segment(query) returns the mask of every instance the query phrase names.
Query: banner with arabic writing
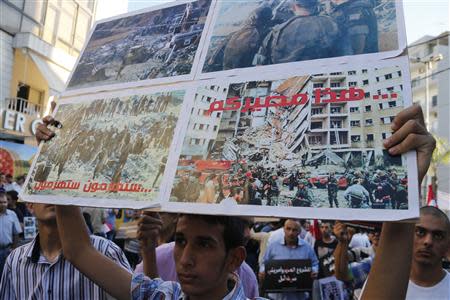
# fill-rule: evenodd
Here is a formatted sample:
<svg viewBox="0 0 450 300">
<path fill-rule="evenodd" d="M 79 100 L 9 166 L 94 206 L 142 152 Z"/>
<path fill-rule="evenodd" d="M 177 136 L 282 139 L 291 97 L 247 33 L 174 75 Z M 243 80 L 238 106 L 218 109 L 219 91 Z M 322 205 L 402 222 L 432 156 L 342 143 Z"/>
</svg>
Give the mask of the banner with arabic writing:
<svg viewBox="0 0 450 300">
<path fill-rule="evenodd" d="M 314 74 L 298 70 L 288 70 L 274 74 L 247 76 L 242 79 L 234 78 L 228 83 L 212 82 L 203 86 L 200 81 L 191 109 L 191 114 L 184 139 L 169 203 L 162 203 L 165 210 L 204 213 L 276 216 L 359 219 L 376 220 L 412 216 L 417 209 L 418 192 L 416 184 L 417 180 L 415 155 L 390 156 L 383 146 L 383 141 L 391 135 L 391 125 L 396 115 L 412 103 L 407 59 L 400 58 L 375 64 L 356 65 L 337 68 L 314 68 Z"/>
<path fill-rule="evenodd" d="M 117 94 L 113 97 L 93 95 L 65 100 L 58 105 L 55 118 L 62 123 L 62 128 L 53 128 L 57 135 L 50 141 L 42 145 L 38 158 L 34 163 L 24 193 L 24 199 L 31 201 L 43 201 L 64 204 L 72 204 L 101 207 L 122 207 L 137 208 L 154 206 L 158 204 L 164 192 L 161 188 L 167 180 L 166 167 L 175 159 L 171 157 L 170 149 L 175 147 L 177 138 L 176 129 L 186 92 L 183 87 L 173 88 L 164 87 L 144 90 L 139 92 Z"/>
</svg>

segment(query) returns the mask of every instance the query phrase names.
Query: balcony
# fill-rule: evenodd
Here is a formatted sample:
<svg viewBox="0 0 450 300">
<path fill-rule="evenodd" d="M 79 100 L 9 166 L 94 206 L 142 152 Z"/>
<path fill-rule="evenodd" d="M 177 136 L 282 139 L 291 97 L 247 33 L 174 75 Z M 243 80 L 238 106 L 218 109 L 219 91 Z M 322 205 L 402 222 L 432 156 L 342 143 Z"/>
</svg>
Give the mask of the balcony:
<svg viewBox="0 0 450 300">
<path fill-rule="evenodd" d="M 4 101 L 0 102 L 1 107 L 2 111 L 6 109 L 16 111 L 33 117 L 40 118 L 41 116 L 42 109 L 41 105 L 37 104 L 31 103 L 26 99 L 20 98 L 5 98 Z"/>
</svg>

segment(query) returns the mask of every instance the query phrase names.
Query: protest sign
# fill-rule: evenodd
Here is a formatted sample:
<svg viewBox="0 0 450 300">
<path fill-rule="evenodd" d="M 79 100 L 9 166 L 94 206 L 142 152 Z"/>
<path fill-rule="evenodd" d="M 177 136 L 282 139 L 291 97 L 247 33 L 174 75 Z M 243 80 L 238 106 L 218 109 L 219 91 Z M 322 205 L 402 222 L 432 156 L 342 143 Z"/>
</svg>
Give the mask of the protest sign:
<svg viewBox="0 0 450 300">
<path fill-rule="evenodd" d="M 192 79 L 195 71 L 203 41 L 203 33 L 209 23 L 207 16 L 211 6 L 211 0 L 198 0 L 194 1 L 179 1 L 161 5 L 97 22 L 94 26 L 75 68 L 70 77 L 65 95 L 76 94 L 82 92 L 88 92 L 111 90 L 116 85 L 122 83 L 120 88 L 137 86 L 147 84 L 167 83 Z"/>
<path fill-rule="evenodd" d="M 268 261 L 265 265 L 265 275 L 263 285 L 264 291 L 273 293 L 280 292 L 310 291 L 312 288 L 313 280 L 311 276 L 312 269 L 310 260 L 298 260 L 289 259 L 285 260 L 274 260 Z"/>
<path fill-rule="evenodd" d="M 197 89 L 186 134 L 183 144 L 169 203 L 163 203 L 163 208 L 172 211 L 203 213 L 279 216 L 295 217 L 303 214 L 313 218 L 334 218 L 378 220 L 414 216 L 417 212 L 418 193 L 415 155 L 410 153 L 402 157 L 392 157 L 383 149 L 382 141 L 391 135 L 391 123 L 398 112 L 411 104 L 411 91 L 409 85 L 407 60 L 401 58 L 369 65 L 331 69 L 314 68 L 315 74 L 294 70 L 276 74 L 245 76 L 242 81 L 235 77 L 230 84 L 205 86 Z M 203 100 L 206 95 L 204 91 L 208 91 L 208 97 L 225 100 L 210 101 L 207 108 Z"/>
<path fill-rule="evenodd" d="M 346 299 L 346 295 L 348 297 L 344 292 L 344 286 L 343 282 L 336 279 L 336 277 L 332 276 L 330 277 L 322 278 L 317 281 L 320 291 L 320 299 L 325 300 L 342 300 Z"/>
<path fill-rule="evenodd" d="M 219 1 L 214 10 L 212 25 L 212 30 L 209 31 L 201 61 L 201 78 L 238 74 L 237 69 L 259 69 L 259 72 L 271 72 L 287 66 L 304 66 L 305 61 L 313 62 L 316 66 L 382 59 L 399 55 L 406 46 L 406 38 L 401 1 L 382 0 L 334 1 L 330 0 L 312 1 Z"/>
<path fill-rule="evenodd" d="M 312 15 L 299 17 L 299 6 L 306 4 L 302 1 L 216 1 L 199 0 L 171 3 L 147 10 L 113 18 L 96 24 L 60 102 L 56 116 L 64 125 L 50 143 L 44 145 L 29 177 L 23 197 L 30 201 L 109 207 L 143 208 L 159 206 L 163 211 L 193 213 L 277 217 L 332 218 L 346 220 L 396 220 L 418 217 L 417 166 L 415 152 L 395 157 L 388 154 L 382 142 L 392 134 L 391 123 L 400 111 L 411 104 L 411 91 L 407 57 L 401 55 L 406 46 L 401 2 L 360 0 L 338 4 L 334 1 L 322 0 L 306 6 Z M 311 27 L 299 26 L 307 19 Z"/>
<path fill-rule="evenodd" d="M 50 200 L 54 203 L 69 203 L 96 206 L 140 208 L 152 206 L 163 197 L 162 183 L 167 179 L 166 168 L 174 158 L 169 154 L 170 147 L 176 148 L 178 120 L 186 93 L 186 89 L 178 85 L 178 89 L 169 87 L 142 90 L 137 95 L 135 91 L 116 93 L 110 98 L 96 95 L 63 100 L 58 106 L 54 117 L 62 121 L 63 127 L 56 130 L 56 137 L 49 142 L 41 146 L 40 153 L 29 175 L 24 194 L 24 200 L 41 202 Z"/>
<path fill-rule="evenodd" d="M 32 239 L 36 236 L 37 232 L 36 220 L 35 217 L 24 217 L 24 238 L 27 239 Z"/>
</svg>

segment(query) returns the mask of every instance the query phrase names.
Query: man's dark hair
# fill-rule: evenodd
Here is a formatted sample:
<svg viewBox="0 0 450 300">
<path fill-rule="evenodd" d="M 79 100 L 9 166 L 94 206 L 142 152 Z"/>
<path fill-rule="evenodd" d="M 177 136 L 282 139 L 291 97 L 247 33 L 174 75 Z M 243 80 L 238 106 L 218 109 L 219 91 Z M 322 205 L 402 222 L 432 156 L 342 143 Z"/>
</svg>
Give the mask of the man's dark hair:
<svg viewBox="0 0 450 300">
<path fill-rule="evenodd" d="M 242 188 L 240 187 L 233 187 L 232 189 L 231 187 L 230 194 L 229 196 L 232 197 L 236 195 L 236 194 L 240 194 L 242 192 Z"/>
<path fill-rule="evenodd" d="M 7 195 L 11 197 L 12 200 L 17 201 L 18 199 L 18 195 L 17 191 L 13 190 L 11 191 L 6 192 Z"/>
<path fill-rule="evenodd" d="M 1 188 L 0 193 L 0 199 L 2 197 L 6 197 L 6 193 L 3 188 L 2 190 Z"/>
<path fill-rule="evenodd" d="M 440 219 L 445 222 L 446 226 L 445 230 L 446 230 L 447 233 L 450 233 L 450 221 L 448 217 L 443 211 L 436 207 L 432 206 L 425 206 L 420 208 L 420 215 L 431 215 L 435 217 Z"/>
<path fill-rule="evenodd" d="M 230 216 L 203 215 L 188 214 L 181 214 L 177 217 L 179 218 L 183 216 L 204 221 L 210 225 L 220 225 L 224 227 L 223 235 L 225 246 L 226 253 L 231 249 L 241 246 L 244 246 L 245 240 L 244 235 L 244 231 L 246 224 L 244 219 L 240 217 Z"/>
</svg>

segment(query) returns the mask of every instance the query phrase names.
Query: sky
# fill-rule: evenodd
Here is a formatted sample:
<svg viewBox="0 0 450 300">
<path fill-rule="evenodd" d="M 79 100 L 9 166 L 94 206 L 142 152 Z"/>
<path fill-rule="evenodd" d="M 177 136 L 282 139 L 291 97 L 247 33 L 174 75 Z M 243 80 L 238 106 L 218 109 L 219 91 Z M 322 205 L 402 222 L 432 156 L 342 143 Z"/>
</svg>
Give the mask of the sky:
<svg viewBox="0 0 450 300">
<path fill-rule="evenodd" d="M 403 0 L 405 19 L 407 37 L 408 45 L 425 35 L 430 35 L 435 36 L 445 31 L 450 30 L 449 19 L 450 15 L 449 0 Z M 167 0 L 129 0 L 128 5 L 128 11 L 132 11 L 160 4 L 168 2 L 172 2 Z"/>
</svg>

